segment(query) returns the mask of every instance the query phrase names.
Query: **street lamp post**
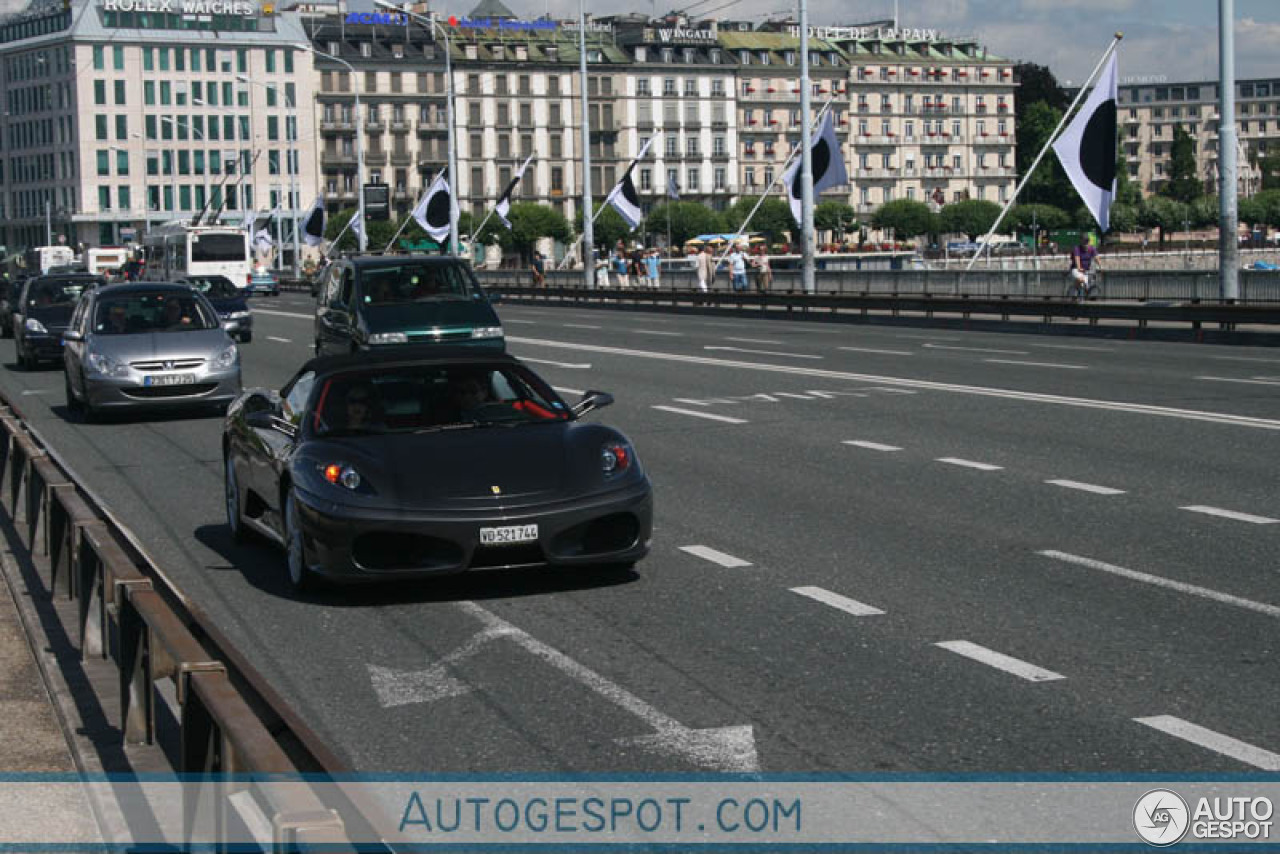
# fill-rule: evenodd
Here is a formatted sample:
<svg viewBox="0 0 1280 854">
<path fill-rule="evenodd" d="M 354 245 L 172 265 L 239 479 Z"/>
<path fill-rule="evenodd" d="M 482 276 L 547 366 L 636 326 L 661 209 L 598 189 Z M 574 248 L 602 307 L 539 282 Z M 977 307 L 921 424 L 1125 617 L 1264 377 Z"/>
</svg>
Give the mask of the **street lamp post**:
<svg viewBox="0 0 1280 854">
<path fill-rule="evenodd" d="M 296 176 L 298 164 L 295 139 L 297 131 L 298 119 L 296 107 L 286 90 L 283 94 L 286 108 L 293 115 L 294 121 L 293 133 L 290 133 L 287 124 L 285 130 L 286 139 L 288 143 L 286 167 L 289 175 L 289 205 L 293 229 L 293 274 L 296 279 L 300 276 L 300 256 L 299 233 L 297 210 L 298 206 Z M 270 84 L 252 80 L 245 75 L 237 75 L 238 80 L 245 83 L 259 85 L 270 92 L 276 88 Z"/>
<path fill-rule="evenodd" d="M 450 242 L 449 249 L 451 256 L 458 256 L 459 183 L 460 179 L 457 169 L 455 106 L 455 92 L 451 61 L 452 47 L 451 38 L 447 30 L 434 19 L 401 8 L 385 0 L 375 0 L 375 5 L 394 11 L 427 26 L 430 30 L 439 32 L 445 44 L 446 108 L 448 159 L 448 167 L 450 183 Z"/>
<path fill-rule="evenodd" d="M 250 193 L 253 191 L 253 172 L 255 171 L 258 153 L 256 145 L 256 136 L 252 131 L 252 121 L 249 135 L 248 133 L 249 153 Z M 251 206 L 244 204 L 244 195 L 243 190 L 245 169 L 237 151 L 237 156 L 234 162 L 239 164 L 238 169 L 236 186 L 239 199 L 238 203 L 244 208 L 246 217 L 252 212 L 247 209 Z M 238 113 L 234 108 L 209 105 L 202 100 L 193 98 L 190 102 L 194 105 L 203 107 L 231 115 L 238 118 Z"/>
<path fill-rule="evenodd" d="M 352 77 L 356 126 L 356 145 L 358 194 L 357 213 L 360 227 L 357 233 L 358 248 L 361 253 L 367 252 L 367 225 L 365 221 L 365 202 L 364 198 L 365 168 L 363 153 L 363 141 L 364 130 L 361 126 L 362 119 L 360 107 L 359 86 L 354 69 L 350 63 L 334 54 L 319 50 L 310 44 L 298 43 L 293 47 L 316 55 L 331 59 L 345 67 Z"/>
</svg>

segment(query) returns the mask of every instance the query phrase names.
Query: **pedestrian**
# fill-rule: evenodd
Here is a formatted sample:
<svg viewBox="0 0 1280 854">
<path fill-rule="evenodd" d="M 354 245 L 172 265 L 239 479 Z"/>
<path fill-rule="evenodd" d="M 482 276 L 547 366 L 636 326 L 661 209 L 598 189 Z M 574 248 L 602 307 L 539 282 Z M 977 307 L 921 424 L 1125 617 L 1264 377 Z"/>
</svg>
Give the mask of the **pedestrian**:
<svg viewBox="0 0 1280 854">
<path fill-rule="evenodd" d="M 770 262 L 763 245 L 756 248 L 756 254 L 753 260 L 753 265 L 755 272 L 756 287 L 758 292 L 764 292 L 770 289 L 772 281 L 772 275 Z"/>
<path fill-rule="evenodd" d="M 628 266 L 628 262 L 623 248 L 617 248 L 612 257 L 613 271 L 618 280 L 619 288 L 629 288 Z"/>
<path fill-rule="evenodd" d="M 595 267 L 597 285 L 602 288 L 609 288 L 608 263 L 608 259 L 601 257 L 593 250 L 592 254 L 595 259 L 594 263 Z"/>
<path fill-rule="evenodd" d="M 532 260 L 532 274 L 534 287 L 541 287 L 545 286 L 545 266 L 543 257 L 539 251 L 534 250 Z"/>
<path fill-rule="evenodd" d="M 711 248 L 705 245 L 702 250 L 695 258 L 695 270 L 698 290 L 702 292 L 707 292 L 709 288 L 709 284 L 712 275 L 713 261 L 711 254 Z"/>
<path fill-rule="evenodd" d="M 645 258 L 645 264 L 648 274 L 648 284 L 651 289 L 656 289 L 660 287 L 660 281 L 659 283 L 661 261 L 659 252 L 656 248 L 651 250 Z"/>
<path fill-rule="evenodd" d="M 740 245 L 734 244 L 727 260 L 730 268 L 732 289 L 736 292 L 747 290 L 746 267 L 746 258 Z"/>
</svg>

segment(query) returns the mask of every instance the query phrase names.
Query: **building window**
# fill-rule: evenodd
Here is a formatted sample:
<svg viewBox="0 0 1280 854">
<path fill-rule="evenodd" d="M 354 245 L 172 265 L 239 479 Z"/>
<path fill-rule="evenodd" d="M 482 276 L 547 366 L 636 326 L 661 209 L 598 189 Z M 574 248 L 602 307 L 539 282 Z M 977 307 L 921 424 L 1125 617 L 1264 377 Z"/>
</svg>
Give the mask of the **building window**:
<svg viewBox="0 0 1280 854">
<path fill-rule="evenodd" d="M 651 94 L 649 78 L 641 77 L 636 80 L 636 94 L 639 96 L 648 96 Z"/>
<path fill-rule="evenodd" d="M 93 84 L 94 96 L 94 105 L 106 105 L 106 82 L 103 80 L 95 80 Z"/>
<path fill-rule="evenodd" d="M 652 169 L 647 167 L 640 169 L 640 190 L 646 192 L 650 191 L 652 188 Z"/>
<path fill-rule="evenodd" d="M 122 185 L 117 187 L 118 208 L 122 210 L 128 211 L 132 209 L 130 187 L 126 185 Z"/>
<path fill-rule="evenodd" d="M 98 114 L 95 118 L 95 138 L 100 141 L 106 141 L 108 138 L 108 120 L 106 115 Z"/>
<path fill-rule="evenodd" d="M 679 137 L 673 134 L 669 134 L 665 136 L 666 157 L 677 157 L 679 153 Z"/>
<path fill-rule="evenodd" d="M 93 68 L 96 70 L 105 70 L 105 65 L 104 46 L 100 45 L 94 45 L 92 49 L 93 57 Z"/>
<path fill-rule="evenodd" d="M 115 138 L 119 141 L 126 141 L 128 138 L 128 120 L 126 115 L 122 114 L 115 115 Z"/>
<path fill-rule="evenodd" d="M 114 105 L 124 105 L 126 102 L 126 85 L 124 80 L 116 80 L 113 85 L 114 93 Z"/>
<path fill-rule="evenodd" d="M 116 171 L 119 176 L 129 176 L 129 155 L 127 151 L 116 151 Z"/>
<path fill-rule="evenodd" d="M 726 189 L 727 175 L 727 170 L 723 167 L 715 167 L 713 174 L 713 189 L 716 191 L 723 191 Z"/>
<path fill-rule="evenodd" d="M 677 93 L 676 82 L 674 78 L 664 78 L 663 83 L 663 94 L 666 96 L 673 96 Z"/>
<path fill-rule="evenodd" d="M 100 186 L 98 189 L 98 202 L 100 210 L 109 210 L 111 206 L 110 202 L 111 198 L 110 188 L 107 186 Z"/>
<path fill-rule="evenodd" d="M 110 176 L 110 151 L 101 150 L 96 153 L 97 176 Z"/>
</svg>

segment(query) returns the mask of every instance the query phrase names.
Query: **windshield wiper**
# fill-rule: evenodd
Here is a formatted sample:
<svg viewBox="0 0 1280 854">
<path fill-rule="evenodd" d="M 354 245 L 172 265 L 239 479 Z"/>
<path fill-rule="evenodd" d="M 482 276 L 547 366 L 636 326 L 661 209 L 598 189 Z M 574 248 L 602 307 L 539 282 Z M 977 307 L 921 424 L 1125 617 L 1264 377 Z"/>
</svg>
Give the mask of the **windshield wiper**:
<svg viewBox="0 0 1280 854">
<path fill-rule="evenodd" d="M 469 421 L 434 425 L 420 428 L 414 431 L 414 435 L 446 431 L 471 429 L 490 425 L 475 420 Z"/>
</svg>

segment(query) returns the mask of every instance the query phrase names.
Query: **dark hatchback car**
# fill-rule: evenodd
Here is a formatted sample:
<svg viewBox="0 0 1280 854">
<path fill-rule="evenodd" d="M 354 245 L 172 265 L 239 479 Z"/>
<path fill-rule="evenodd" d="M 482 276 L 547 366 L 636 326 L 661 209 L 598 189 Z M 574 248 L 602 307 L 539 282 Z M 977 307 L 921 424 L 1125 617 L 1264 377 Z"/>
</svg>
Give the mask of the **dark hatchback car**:
<svg viewBox="0 0 1280 854">
<path fill-rule="evenodd" d="M 425 343 L 477 346 L 502 352 L 506 346 L 500 321 L 466 261 L 442 256 L 367 256 L 336 260 L 328 268 L 318 300 L 315 325 L 315 351 L 317 355 L 338 355 L 390 345 Z"/>
<path fill-rule="evenodd" d="M 552 566 L 629 566 L 649 553 L 652 528 L 652 488 L 630 441 L 619 430 L 581 417 L 612 402 L 608 393 L 589 391 L 571 406 L 525 365 L 509 355 L 480 350 L 423 345 L 311 360 L 277 393 L 263 389 L 247 390 L 228 410 L 223 436 L 226 511 L 233 536 L 252 530 L 285 547 L 290 583 L 301 588 L 317 575 L 347 581 L 404 579 L 484 568 Z"/>
<path fill-rule="evenodd" d="M 229 278 L 219 275 L 203 275 L 180 278 L 178 282 L 189 286 L 206 297 L 216 310 L 227 334 L 243 343 L 251 342 L 252 338 L 253 319 L 245 290 L 236 287 Z"/>
<path fill-rule="evenodd" d="M 58 274 L 34 277 L 27 280 L 13 310 L 12 326 L 18 365 L 25 369 L 34 369 L 43 361 L 62 361 L 63 342 L 62 335 L 67 328 L 77 301 L 87 291 L 107 284 L 104 277 L 84 274 Z"/>
</svg>

